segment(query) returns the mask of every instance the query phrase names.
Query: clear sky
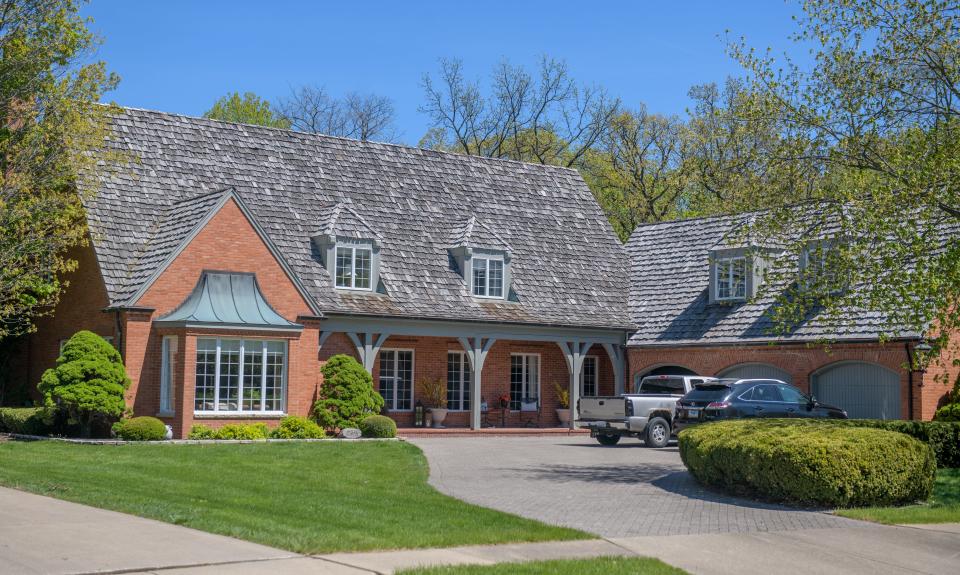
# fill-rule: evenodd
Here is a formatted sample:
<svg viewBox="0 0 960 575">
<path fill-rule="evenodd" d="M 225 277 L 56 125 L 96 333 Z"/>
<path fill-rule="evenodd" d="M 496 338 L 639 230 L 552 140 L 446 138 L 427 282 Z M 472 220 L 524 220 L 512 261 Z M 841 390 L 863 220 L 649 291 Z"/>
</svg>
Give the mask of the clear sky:
<svg viewBox="0 0 960 575">
<path fill-rule="evenodd" d="M 468 78 L 485 78 L 500 59 L 532 66 L 544 54 L 566 61 L 574 79 L 603 86 L 631 106 L 643 101 L 651 111 L 681 114 L 688 105 L 687 90 L 693 84 L 724 81 L 725 76 L 739 74 L 739 67 L 724 53 L 724 36 L 729 29 L 731 37 L 746 36 L 753 47 L 790 48 L 788 37 L 795 29 L 790 16 L 798 11 L 797 2 L 780 0 L 646 1 L 489 1 L 477 2 L 396 0 L 392 1 L 194 0 L 93 0 L 82 12 L 94 18 L 93 28 L 105 39 L 98 56 L 123 78 L 118 89 L 105 98 L 124 105 L 200 116 L 219 97 L 231 91 L 251 91 L 269 100 L 288 94 L 291 87 L 308 84 L 325 86 L 333 96 L 356 90 L 388 96 L 394 101 L 401 140 L 414 145 L 428 128 L 428 118 L 417 110 L 423 100 L 422 75 L 436 70 L 438 57 L 462 58 Z"/>
</svg>

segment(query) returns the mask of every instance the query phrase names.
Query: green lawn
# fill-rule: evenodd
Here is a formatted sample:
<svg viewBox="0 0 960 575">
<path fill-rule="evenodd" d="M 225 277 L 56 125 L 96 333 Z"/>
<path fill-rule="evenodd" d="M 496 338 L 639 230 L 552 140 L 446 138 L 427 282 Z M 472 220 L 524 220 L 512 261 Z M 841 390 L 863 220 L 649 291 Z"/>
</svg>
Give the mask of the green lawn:
<svg viewBox="0 0 960 575">
<path fill-rule="evenodd" d="M 0 484 L 89 505 L 143 516 L 303 553 L 446 546 L 591 538 L 587 533 L 549 525 L 473 505 L 442 495 L 427 484 L 428 464 L 419 449 L 404 442 L 248 444 L 238 445 L 153 445 L 95 446 L 48 442 L 0 442 Z"/>
<path fill-rule="evenodd" d="M 960 522 L 960 469 L 938 469 L 933 494 L 928 502 L 922 504 L 898 507 L 885 507 L 850 509 L 838 510 L 837 513 L 847 517 L 889 524 L 907 524 Z"/>
<path fill-rule="evenodd" d="M 471 565 L 424 568 L 398 571 L 396 575 L 683 575 L 685 571 L 670 566 L 656 559 L 644 558 L 599 557 L 587 559 L 542 561 L 518 563 L 504 563 L 493 565 Z"/>
</svg>

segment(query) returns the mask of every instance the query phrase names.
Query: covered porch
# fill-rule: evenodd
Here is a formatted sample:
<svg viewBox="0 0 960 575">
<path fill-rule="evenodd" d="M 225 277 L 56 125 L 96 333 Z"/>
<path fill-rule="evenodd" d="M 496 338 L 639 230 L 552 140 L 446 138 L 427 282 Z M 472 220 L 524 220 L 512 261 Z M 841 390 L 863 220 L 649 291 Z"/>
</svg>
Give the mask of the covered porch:
<svg viewBox="0 0 960 575">
<path fill-rule="evenodd" d="M 439 321 L 328 315 L 320 324 L 320 361 L 339 353 L 354 355 L 372 375 L 374 385 L 385 398 L 387 414 L 402 428 L 413 428 L 417 403 L 430 408 L 425 388 L 441 382 L 445 392 L 447 414 L 442 424 L 444 428 L 466 430 L 540 429 L 560 427 L 561 391 L 569 396 L 570 420 L 561 425 L 567 429 L 575 429 L 577 401 L 582 394 L 606 395 L 623 393 L 625 378 L 624 331 L 617 330 Z"/>
</svg>

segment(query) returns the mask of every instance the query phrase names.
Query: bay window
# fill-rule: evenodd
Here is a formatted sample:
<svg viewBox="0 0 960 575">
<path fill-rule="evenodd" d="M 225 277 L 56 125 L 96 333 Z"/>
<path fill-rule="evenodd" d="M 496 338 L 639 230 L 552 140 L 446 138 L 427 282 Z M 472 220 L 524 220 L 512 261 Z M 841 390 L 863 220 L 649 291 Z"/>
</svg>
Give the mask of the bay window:
<svg viewBox="0 0 960 575">
<path fill-rule="evenodd" d="M 195 411 L 203 413 L 282 413 L 284 404 L 286 361 L 286 341 L 218 338 L 197 338 L 195 394 Z"/>
</svg>

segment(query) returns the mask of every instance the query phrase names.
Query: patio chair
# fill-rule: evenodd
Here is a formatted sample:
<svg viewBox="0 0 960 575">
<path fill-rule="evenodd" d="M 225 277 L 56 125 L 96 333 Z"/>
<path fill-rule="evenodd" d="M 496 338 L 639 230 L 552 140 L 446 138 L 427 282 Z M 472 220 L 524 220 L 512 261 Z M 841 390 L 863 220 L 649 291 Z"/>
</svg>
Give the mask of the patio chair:
<svg viewBox="0 0 960 575">
<path fill-rule="evenodd" d="M 523 398 L 520 403 L 521 423 L 526 427 L 540 427 L 541 411 L 539 398 Z"/>
</svg>

